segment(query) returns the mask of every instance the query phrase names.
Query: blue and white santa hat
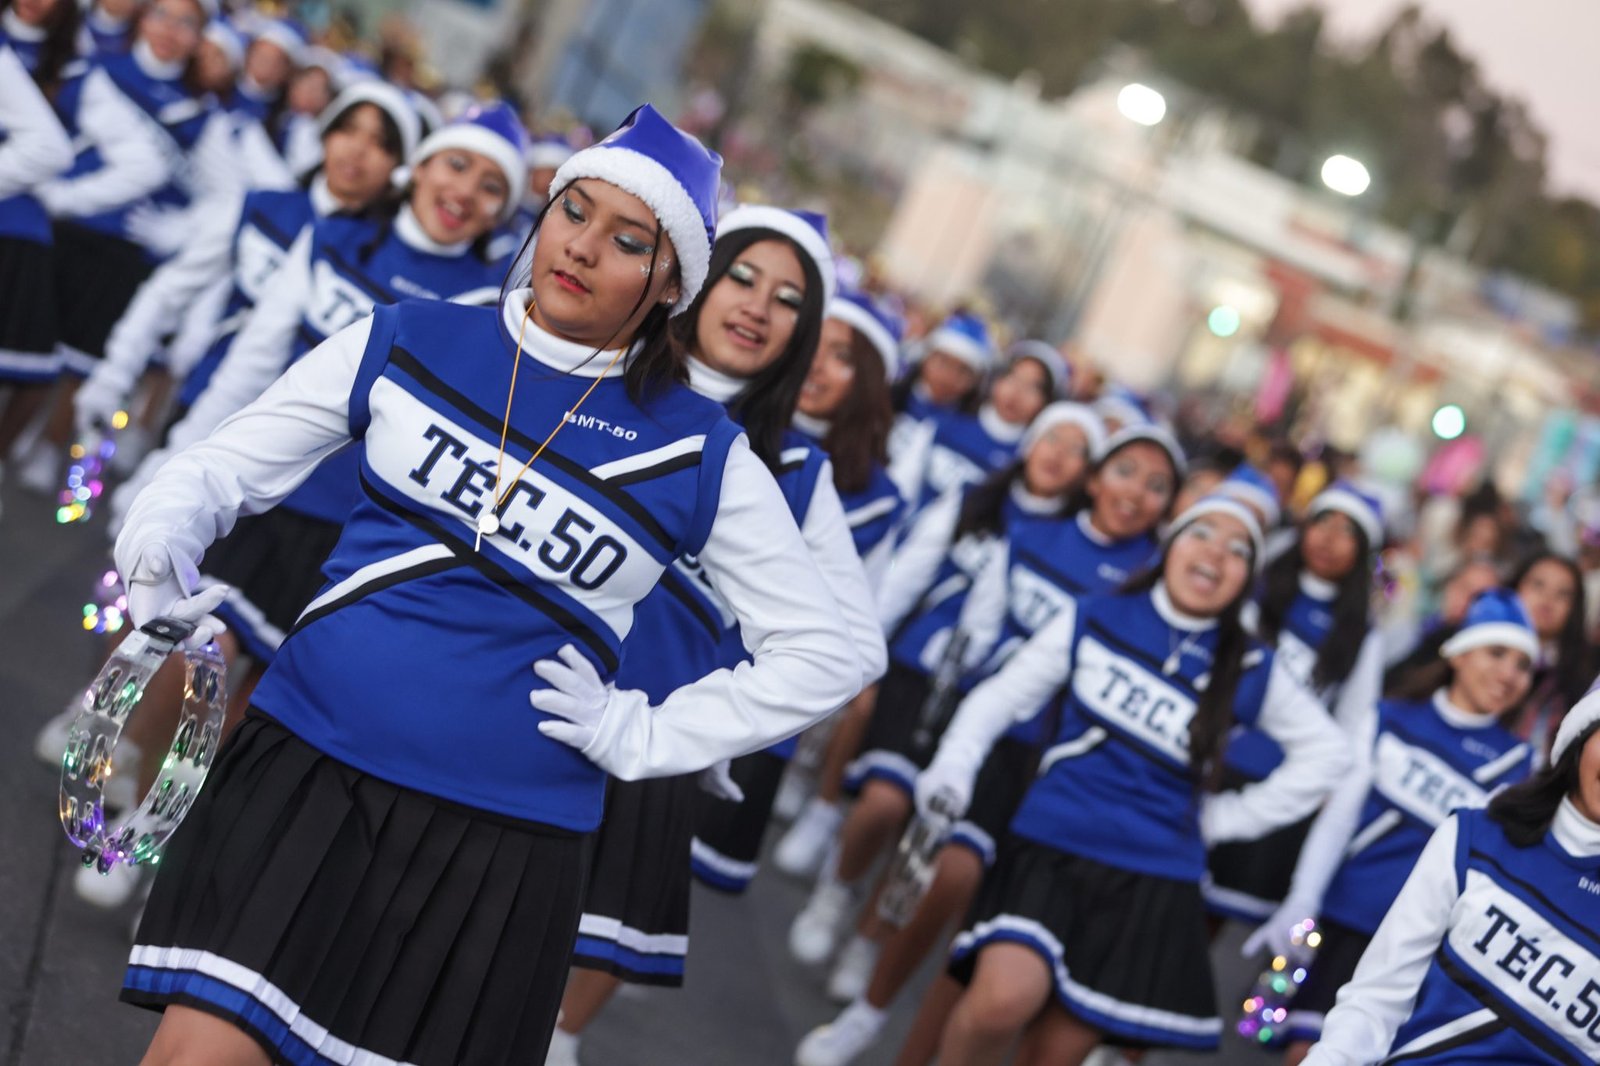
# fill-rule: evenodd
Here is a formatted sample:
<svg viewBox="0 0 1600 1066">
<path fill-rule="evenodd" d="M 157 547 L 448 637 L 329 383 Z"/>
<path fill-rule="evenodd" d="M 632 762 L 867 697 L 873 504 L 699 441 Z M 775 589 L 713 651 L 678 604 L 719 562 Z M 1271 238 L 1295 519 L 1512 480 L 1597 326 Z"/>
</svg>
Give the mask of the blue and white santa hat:
<svg viewBox="0 0 1600 1066">
<path fill-rule="evenodd" d="M 318 117 L 319 134 L 326 134 L 329 128 L 350 109 L 363 104 L 370 104 L 377 107 L 391 119 L 401 134 L 402 164 L 415 154 L 421 135 L 421 126 L 419 118 L 407 95 L 399 88 L 377 79 L 365 79 L 357 82 L 344 89 Z"/>
<path fill-rule="evenodd" d="M 280 47 L 296 66 L 300 65 L 309 45 L 309 35 L 304 27 L 298 21 L 285 17 L 259 17 L 252 21 L 249 31 L 254 40 L 267 41 Z"/>
<path fill-rule="evenodd" d="M 1066 424 L 1077 426 L 1084 434 L 1087 445 L 1087 453 L 1091 458 L 1104 447 L 1106 436 L 1103 422 L 1095 411 L 1087 405 L 1068 401 L 1058 401 L 1045 407 L 1029 425 L 1021 440 L 1020 453 L 1025 457 L 1036 442 L 1055 426 Z"/>
<path fill-rule="evenodd" d="M 575 150 L 564 136 L 547 134 L 530 138 L 526 159 L 527 166 L 530 171 L 543 168 L 557 169 L 575 154 Z"/>
<path fill-rule="evenodd" d="M 1503 646 L 1524 652 L 1531 660 L 1537 660 L 1539 653 L 1538 637 L 1522 603 L 1512 590 L 1496 588 L 1481 592 L 1469 606 L 1461 626 L 1440 648 L 1440 655 L 1445 658 L 1452 658 L 1478 648 L 1490 646 Z"/>
<path fill-rule="evenodd" d="M 863 290 L 841 286 L 826 306 L 825 317 L 843 322 L 867 339 L 885 362 L 886 380 L 894 383 L 900 371 L 900 344 L 903 334 L 903 324 L 882 303 Z"/>
<path fill-rule="evenodd" d="M 1106 436 L 1101 446 L 1092 456 L 1096 466 L 1102 465 L 1114 454 L 1124 448 L 1139 442 L 1147 442 L 1155 445 L 1165 452 L 1174 469 L 1175 476 L 1181 478 L 1186 471 L 1187 458 L 1183 448 L 1172 433 L 1156 422 L 1126 425 Z M 1094 413 L 1099 414 L 1097 404 Z"/>
<path fill-rule="evenodd" d="M 1552 746 L 1550 757 L 1550 764 L 1558 763 L 1568 748 L 1600 721 L 1600 675 L 1582 698 L 1569 709 L 1559 725 Z"/>
<path fill-rule="evenodd" d="M 1049 391 L 1052 396 L 1066 392 L 1070 384 L 1070 369 L 1065 359 L 1055 347 L 1041 340 L 1025 339 L 1013 344 L 1007 351 L 1008 360 L 1013 363 L 1024 358 L 1033 360 L 1045 370 L 1049 380 Z"/>
<path fill-rule="evenodd" d="M 1281 516 L 1281 503 L 1276 485 L 1265 473 L 1248 463 L 1241 463 L 1218 485 L 1214 491 L 1234 498 L 1255 509 L 1261 516 L 1262 523 L 1267 529 L 1277 526 Z"/>
<path fill-rule="evenodd" d="M 341 79 L 345 64 L 343 58 L 330 49 L 320 45 L 310 45 L 303 50 L 300 65 L 301 69 L 314 68 L 322 70 L 328 75 L 330 82 L 336 90 L 342 83 Z"/>
<path fill-rule="evenodd" d="M 1212 515 L 1228 515 L 1238 520 L 1246 529 L 1250 537 L 1253 554 L 1252 559 L 1252 570 L 1259 570 L 1264 562 L 1264 537 L 1261 526 L 1254 511 L 1234 497 L 1223 495 L 1214 492 L 1201 497 L 1174 519 L 1164 534 L 1163 543 L 1168 545 L 1182 531 L 1200 519 Z"/>
<path fill-rule="evenodd" d="M 789 239 L 811 260 L 822 281 L 824 307 L 832 299 L 837 286 L 833 252 L 829 241 L 826 216 L 819 213 L 781 208 L 767 205 L 745 204 L 736 207 L 723 216 L 717 225 L 717 238 L 739 231 L 757 229 L 771 230 Z"/>
<path fill-rule="evenodd" d="M 951 315 L 926 338 L 925 352 L 939 351 L 958 359 L 979 373 L 985 372 L 994 360 L 993 345 L 988 327 L 982 318 L 974 314 L 962 312 Z"/>
<path fill-rule="evenodd" d="M 672 314 L 686 310 L 705 284 L 717 222 L 717 203 L 722 157 L 670 123 L 647 103 L 632 112 L 617 130 L 595 144 L 576 153 L 557 170 L 548 194 L 552 200 L 558 191 L 576 179 L 592 178 L 613 184 L 639 198 L 650 208 L 675 247 L 680 266 L 681 294 Z"/>
<path fill-rule="evenodd" d="M 225 18 L 213 18 L 207 23 L 202 37 L 224 54 L 233 70 L 237 72 L 242 67 L 245 54 L 246 42 L 244 34 Z"/>
<path fill-rule="evenodd" d="M 1369 548 L 1375 550 L 1382 547 L 1384 539 L 1383 511 L 1379 498 L 1347 480 L 1339 479 L 1312 499 L 1307 510 L 1307 517 L 1311 519 L 1330 511 L 1341 513 L 1351 519 L 1364 534 Z"/>
<path fill-rule="evenodd" d="M 417 148 L 412 165 L 420 164 L 441 151 L 452 149 L 471 151 L 486 157 L 502 170 L 510 190 L 500 212 L 501 222 L 510 217 L 521 201 L 521 191 L 526 185 L 526 132 L 515 110 L 501 100 L 473 105 L 452 122 L 446 124 L 428 135 Z"/>
<path fill-rule="evenodd" d="M 1095 402 L 1094 407 L 1108 425 L 1113 422 L 1117 423 L 1119 428 L 1136 424 L 1151 423 L 1155 420 L 1145 399 L 1125 386 L 1115 383 L 1109 383 Z"/>
</svg>

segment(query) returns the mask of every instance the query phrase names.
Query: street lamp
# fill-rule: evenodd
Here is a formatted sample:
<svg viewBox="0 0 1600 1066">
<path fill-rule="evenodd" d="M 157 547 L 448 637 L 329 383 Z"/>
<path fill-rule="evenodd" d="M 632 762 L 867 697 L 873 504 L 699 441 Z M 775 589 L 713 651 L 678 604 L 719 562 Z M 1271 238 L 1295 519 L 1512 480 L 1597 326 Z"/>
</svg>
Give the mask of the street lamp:
<svg viewBox="0 0 1600 1066">
<path fill-rule="evenodd" d="M 1341 154 L 1335 154 L 1326 160 L 1321 169 L 1321 179 L 1328 188 L 1342 195 L 1352 197 L 1359 196 L 1368 189 L 1371 183 L 1371 177 L 1366 167 L 1358 160 Z"/>
<path fill-rule="evenodd" d="M 1166 114 L 1167 104 L 1163 95 L 1156 90 L 1140 83 L 1130 83 L 1121 89 L 1117 98 L 1117 105 L 1120 112 L 1124 117 L 1137 124 L 1148 127 L 1152 127 L 1160 123 Z"/>
</svg>

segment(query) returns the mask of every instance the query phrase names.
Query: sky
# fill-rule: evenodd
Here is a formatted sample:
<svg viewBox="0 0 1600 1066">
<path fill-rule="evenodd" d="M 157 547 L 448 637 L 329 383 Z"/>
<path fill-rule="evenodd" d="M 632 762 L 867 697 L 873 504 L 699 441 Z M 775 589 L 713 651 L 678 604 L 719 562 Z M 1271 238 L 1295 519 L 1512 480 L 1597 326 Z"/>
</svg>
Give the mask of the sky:
<svg viewBox="0 0 1600 1066">
<path fill-rule="evenodd" d="M 1581 195 L 1600 204 L 1600 125 L 1593 106 L 1600 95 L 1600 0 L 1415 0 L 1431 19 L 1447 24 L 1462 51 L 1477 60 L 1487 83 L 1502 94 L 1522 99 L 1548 136 L 1547 164 L 1552 192 Z M 1369 39 L 1405 4 L 1405 0 L 1317 0 L 1329 14 L 1330 31 L 1336 42 Z M 1245 0 L 1269 25 L 1308 0 Z"/>
</svg>

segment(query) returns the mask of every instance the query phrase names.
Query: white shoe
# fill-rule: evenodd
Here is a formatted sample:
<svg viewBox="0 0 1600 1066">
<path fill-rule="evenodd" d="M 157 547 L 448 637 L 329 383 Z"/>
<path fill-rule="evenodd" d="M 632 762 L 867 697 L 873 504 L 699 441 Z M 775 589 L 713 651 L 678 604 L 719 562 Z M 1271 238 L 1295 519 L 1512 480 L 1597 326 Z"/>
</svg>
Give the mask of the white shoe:
<svg viewBox="0 0 1600 1066">
<path fill-rule="evenodd" d="M 143 872 L 141 868 L 122 863 L 112 866 L 108 873 L 102 874 L 92 865 L 79 868 L 74 879 L 74 889 L 79 898 L 97 907 L 108 909 L 120 908 L 134 898 L 141 886 Z"/>
<path fill-rule="evenodd" d="M 800 771 L 791 766 L 781 779 L 779 789 L 774 800 L 772 813 L 774 818 L 789 823 L 800 813 L 815 785 L 815 780 L 812 774 Z"/>
<path fill-rule="evenodd" d="M 774 850 L 773 861 L 777 869 L 787 875 L 798 878 L 807 878 L 815 876 L 842 824 L 844 815 L 838 804 L 828 802 L 814 797 L 803 808 Z"/>
<path fill-rule="evenodd" d="M 879 945 L 861 935 L 855 935 L 845 946 L 839 955 L 829 979 L 826 990 L 828 997 L 837 1003 L 846 1004 L 854 1002 L 864 995 L 874 970 L 880 949 Z"/>
<path fill-rule="evenodd" d="M 796 1051 L 795 1066 L 847 1066 L 875 1042 L 885 1023 L 885 1012 L 858 999 L 844 1010 L 833 1022 L 814 1029 L 803 1038 Z"/>
<path fill-rule="evenodd" d="M 789 948 L 795 959 L 805 965 L 818 965 L 826 961 L 837 948 L 840 929 L 851 916 L 855 908 L 855 897 L 849 886 L 832 879 L 825 879 L 819 882 L 806 904 L 793 921 L 789 934 Z"/>
<path fill-rule="evenodd" d="M 552 1034 L 545 1061 L 545 1066 L 580 1066 L 577 1052 L 581 1037 L 576 1034 L 570 1034 L 557 1027 Z"/>
<path fill-rule="evenodd" d="M 80 692 L 69 700 L 65 707 L 45 723 L 36 735 L 34 750 L 36 757 L 48 766 L 59 769 L 64 753 L 72 724 L 82 709 L 82 697 Z"/>
<path fill-rule="evenodd" d="M 36 494 L 53 495 L 64 485 L 63 456 L 56 447 L 42 439 L 36 439 L 15 461 L 15 475 L 21 487 Z"/>
</svg>

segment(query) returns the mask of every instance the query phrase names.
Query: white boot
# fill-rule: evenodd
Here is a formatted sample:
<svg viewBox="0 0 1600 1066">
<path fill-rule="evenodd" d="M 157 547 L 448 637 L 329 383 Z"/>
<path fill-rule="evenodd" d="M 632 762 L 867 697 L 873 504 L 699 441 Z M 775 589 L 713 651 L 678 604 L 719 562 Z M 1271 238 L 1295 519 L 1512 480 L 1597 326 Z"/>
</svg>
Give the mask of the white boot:
<svg viewBox="0 0 1600 1066">
<path fill-rule="evenodd" d="M 15 474 L 18 484 L 27 491 L 43 495 L 53 495 L 64 486 L 64 460 L 61 451 L 40 436 L 14 459 Z"/>
<path fill-rule="evenodd" d="M 143 878 L 143 868 L 117 862 L 107 874 L 102 874 L 93 866 L 80 867 L 74 878 L 74 889 L 79 898 L 97 907 L 110 910 L 119 908 L 130 901 L 139 891 Z"/>
<path fill-rule="evenodd" d="M 795 1066 L 847 1066 L 875 1042 L 885 1023 L 886 1012 L 858 999 L 852 1003 L 832 1022 L 814 1029 L 803 1038 L 796 1051 Z"/>
<path fill-rule="evenodd" d="M 864 995 L 873 973 L 881 946 L 858 934 L 848 942 L 840 953 L 829 979 L 826 991 L 829 998 L 835 1002 L 842 1004 L 852 1003 Z"/>
<path fill-rule="evenodd" d="M 844 813 L 838 804 L 813 797 L 805 806 L 774 849 L 773 862 L 777 869 L 791 877 L 806 878 L 816 874 L 843 822 Z"/>
<path fill-rule="evenodd" d="M 836 950 L 841 929 L 853 915 L 857 902 L 853 887 L 837 880 L 837 849 L 826 862 L 811 895 L 792 923 L 789 935 L 789 948 L 795 959 L 805 965 L 817 965 L 827 960 Z"/>
<path fill-rule="evenodd" d="M 568 1033 L 557 1026 L 552 1034 L 545 1061 L 545 1066 L 579 1066 L 578 1049 L 581 1037 L 577 1034 Z"/>
<path fill-rule="evenodd" d="M 812 773 L 798 769 L 791 764 L 780 781 L 780 785 L 774 800 L 772 813 L 775 820 L 791 822 L 801 810 L 816 785 L 815 777 Z"/>
<path fill-rule="evenodd" d="M 82 709 L 82 691 L 73 695 L 62 710 L 45 722 L 35 737 L 34 748 L 36 757 L 48 766 L 59 769 L 63 758 L 71 725 Z"/>
</svg>

